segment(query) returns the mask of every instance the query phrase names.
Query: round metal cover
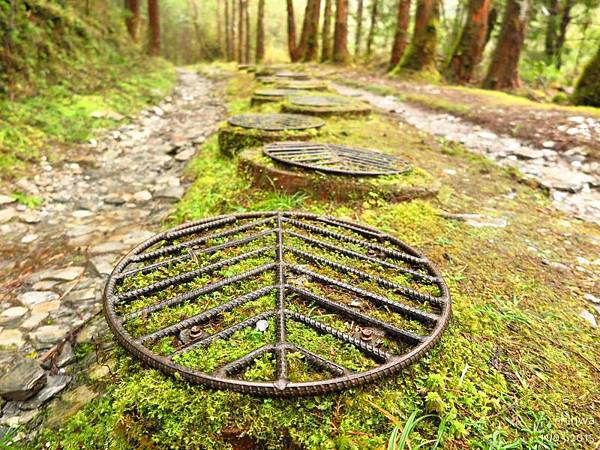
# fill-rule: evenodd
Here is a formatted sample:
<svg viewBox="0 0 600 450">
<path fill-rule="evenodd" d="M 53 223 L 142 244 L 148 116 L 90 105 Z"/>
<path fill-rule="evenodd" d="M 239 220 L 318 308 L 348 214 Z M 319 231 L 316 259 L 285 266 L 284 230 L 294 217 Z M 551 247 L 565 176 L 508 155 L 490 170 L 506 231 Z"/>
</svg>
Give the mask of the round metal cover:
<svg viewBox="0 0 600 450">
<path fill-rule="evenodd" d="M 312 80 L 286 80 L 288 81 L 283 81 L 279 84 L 286 89 L 307 90 L 323 90 L 327 89 L 327 84 L 323 82 Z"/>
<path fill-rule="evenodd" d="M 310 78 L 307 74 L 299 72 L 283 71 L 282 71 L 275 74 L 276 77 L 281 78 L 291 79 L 298 80 L 307 80 Z"/>
<path fill-rule="evenodd" d="M 261 89 L 254 92 L 254 95 L 258 96 L 267 97 L 281 97 L 299 95 L 299 91 L 294 89 L 277 88 L 275 89 Z"/>
<path fill-rule="evenodd" d="M 334 107 L 347 106 L 351 104 L 351 100 L 343 97 L 338 96 L 316 95 L 312 95 L 310 96 L 297 96 L 290 99 L 290 103 L 298 106 L 319 107 Z"/>
<path fill-rule="evenodd" d="M 227 122 L 231 125 L 251 129 L 256 129 L 268 131 L 302 130 L 322 127 L 325 123 L 323 120 L 313 117 L 297 114 L 244 114 L 230 117 Z"/>
<path fill-rule="evenodd" d="M 451 304 L 448 289 L 440 273 L 427 258 L 397 238 L 373 228 L 347 221 L 300 212 L 255 212 L 214 217 L 183 225 L 155 236 L 136 247 L 118 263 L 107 282 L 104 299 L 104 312 L 109 325 L 119 343 L 129 352 L 151 367 L 213 388 L 233 390 L 251 394 L 279 396 L 312 395 L 353 387 L 391 375 L 417 360 L 438 341 L 449 320 Z"/>
<path fill-rule="evenodd" d="M 411 166 L 405 161 L 397 157 L 365 149 L 357 149 L 335 144 L 328 144 L 305 142 L 288 142 L 278 142 L 266 145 L 263 149 L 263 153 L 276 161 L 285 164 L 323 172 L 348 175 L 365 176 L 398 174 L 410 170 Z"/>
</svg>

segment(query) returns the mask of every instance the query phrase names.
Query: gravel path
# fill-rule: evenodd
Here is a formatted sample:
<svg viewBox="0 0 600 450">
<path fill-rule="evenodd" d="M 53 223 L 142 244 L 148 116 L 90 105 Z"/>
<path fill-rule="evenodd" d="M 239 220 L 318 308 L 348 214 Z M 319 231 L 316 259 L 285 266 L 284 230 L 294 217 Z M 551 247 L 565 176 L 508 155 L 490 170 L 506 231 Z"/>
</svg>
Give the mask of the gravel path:
<svg viewBox="0 0 600 450">
<path fill-rule="evenodd" d="M 143 111 L 128 124 L 107 132 L 80 149 L 77 156 L 56 168 L 44 160 L 41 173 L 18 181 L 15 189 L 45 201 L 39 209 L 29 209 L 15 203 L 8 196 L 0 196 L 0 231 L 3 241 L 0 256 L 2 299 L 0 303 L 0 370 L 10 369 L 0 380 L 0 392 L 14 398 L 3 406 L 0 426 L 8 427 L 29 422 L 38 414 L 40 406 L 67 386 L 73 379 L 74 347 L 76 343 L 93 342 L 106 328 L 98 316 L 101 309 L 101 296 L 105 279 L 118 259 L 136 244 L 154 234 L 170 212 L 172 203 L 182 197 L 186 186 L 181 177 L 186 161 L 194 155 L 196 146 L 215 130 L 224 113 L 216 83 L 188 70 L 178 69 L 178 81 L 174 92 L 160 104 Z M 38 360 L 26 360 L 22 356 L 35 354 Z"/>
<path fill-rule="evenodd" d="M 376 107 L 389 113 L 395 114 L 404 121 L 430 134 L 461 143 L 469 150 L 482 154 L 497 161 L 502 165 L 515 167 L 525 174 L 536 180 L 543 186 L 549 189 L 554 205 L 559 209 L 582 219 L 600 224 L 600 171 L 598 167 L 586 167 L 583 163 L 586 157 L 585 148 L 577 147 L 565 152 L 553 151 L 553 141 L 548 141 L 545 148 L 534 148 L 517 139 L 498 134 L 449 114 L 435 112 L 399 101 L 395 96 L 383 96 L 359 89 L 338 85 L 334 87 L 340 94 L 358 97 Z M 570 119 L 575 123 L 586 119 L 574 116 Z"/>
</svg>

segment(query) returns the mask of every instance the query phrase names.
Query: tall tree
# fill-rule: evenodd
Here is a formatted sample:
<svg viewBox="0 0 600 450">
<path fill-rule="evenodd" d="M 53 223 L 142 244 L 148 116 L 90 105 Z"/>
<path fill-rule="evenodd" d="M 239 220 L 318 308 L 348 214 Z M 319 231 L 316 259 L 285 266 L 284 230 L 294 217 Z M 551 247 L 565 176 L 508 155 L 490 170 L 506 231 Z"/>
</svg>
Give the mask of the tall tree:
<svg viewBox="0 0 600 450">
<path fill-rule="evenodd" d="M 292 62 L 298 61 L 299 59 L 297 48 L 296 33 L 296 26 L 294 9 L 293 0 L 287 0 L 287 26 L 288 48 L 289 55 Z"/>
<path fill-rule="evenodd" d="M 265 4 L 265 0 L 259 0 L 258 5 L 257 14 L 256 37 L 256 48 L 255 59 L 257 64 L 264 62 L 265 52 L 265 33 L 264 26 Z"/>
<path fill-rule="evenodd" d="M 246 64 L 250 63 L 251 54 L 250 53 L 251 44 L 250 40 L 251 34 L 250 23 L 249 6 L 250 0 L 244 0 L 244 27 L 245 35 L 244 42 L 245 46 L 244 53 L 244 63 Z"/>
<path fill-rule="evenodd" d="M 355 46 L 355 58 L 358 58 L 360 56 L 360 52 L 362 40 L 362 34 L 363 16 L 364 4 L 363 0 L 358 0 L 357 6 L 356 19 L 356 23 Z"/>
<path fill-rule="evenodd" d="M 600 45 L 595 55 L 585 68 L 577 83 L 572 99 L 575 104 L 582 105 L 586 105 L 600 107 Z"/>
<path fill-rule="evenodd" d="M 139 38 L 140 9 L 140 0 L 126 0 L 126 7 L 128 11 L 128 15 L 126 19 L 126 25 L 129 33 L 133 41 L 137 42 Z"/>
<path fill-rule="evenodd" d="M 231 10 L 230 8 L 231 16 L 230 24 L 231 26 L 230 32 L 231 46 L 231 61 L 235 60 L 237 57 L 237 49 L 236 30 L 237 8 L 236 9 L 237 4 L 237 0 L 231 0 Z"/>
<path fill-rule="evenodd" d="M 519 86 L 519 78 L 518 69 L 519 61 L 525 37 L 527 21 L 529 10 L 528 0 L 507 0 L 506 3 L 501 31 L 492 58 L 487 74 L 483 82 L 484 87 L 492 89 L 511 89 Z"/>
<path fill-rule="evenodd" d="M 245 35 L 244 26 L 245 22 L 244 17 L 244 0 L 239 0 L 238 7 L 238 36 L 237 59 L 237 63 L 243 63 L 244 57 L 244 51 L 245 47 L 244 42 Z"/>
<path fill-rule="evenodd" d="M 321 62 L 326 62 L 332 60 L 332 47 L 331 34 L 332 14 L 333 0 L 325 0 L 324 14 L 324 18 L 322 30 L 322 49 Z"/>
<path fill-rule="evenodd" d="M 219 54 L 222 58 L 224 54 L 223 33 L 223 26 L 221 16 L 221 0 L 216 0 L 216 10 L 217 32 L 217 40 L 219 48 Z"/>
<path fill-rule="evenodd" d="M 408 44 L 408 27 L 410 19 L 410 12 L 411 0 L 399 0 L 397 8 L 396 25 L 389 66 L 389 70 L 394 69 L 400 62 Z"/>
<path fill-rule="evenodd" d="M 375 35 L 378 16 L 379 8 L 379 0 L 371 0 L 371 7 L 370 11 L 371 13 L 370 20 L 370 25 L 369 32 L 367 38 L 367 44 L 366 53 L 367 57 L 370 57 L 372 53 L 372 47 L 374 40 Z"/>
<path fill-rule="evenodd" d="M 465 25 L 449 62 L 448 69 L 449 76 L 456 82 L 461 83 L 466 83 L 470 82 L 474 75 L 476 69 L 482 58 L 487 36 L 488 20 L 491 0 L 469 0 L 467 11 L 467 21 Z"/>
<path fill-rule="evenodd" d="M 574 0 L 566 0 L 562 8 L 561 20 L 555 46 L 555 67 L 560 68 L 562 64 L 562 52 L 566 38 L 566 34 L 568 26 L 571 21 L 571 10 L 574 5 Z"/>
<path fill-rule="evenodd" d="M 437 72 L 436 65 L 436 57 L 440 9 L 439 0 L 417 0 L 417 8 L 415 20 L 415 25 L 412 40 L 406 55 L 402 62 L 401 67 L 408 70 L 417 71 L 427 70 L 428 71 Z"/>
<path fill-rule="evenodd" d="M 341 64 L 347 64 L 350 60 L 350 56 L 347 45 L 348 33 L 348 0 L 336 0 L 336 15 L 335 20 L 334 43 L 332 58 L 333 62 Z"/>
<path fill-rule="evenodd" d="M 559 0 L 546 0 L 545 2 L 546 10 L 548 14 L 547 17 L 546 30 L 544 44 L 544 49 L 547 62 L 552 62 L 556 55 L 556 47 L 558 35 L 558 27 L 560 7 L 559 6 Z"/>
<path fill-rule="evenodd" d="M 232 51 L 231 28 L 231 23 L 229 7 L 229 0 L 224 1 L 225 6 L 225 10 L 224 14 L 225 18 L 225 46 L 226 58 L 228 61 L 232 61 L 232 55 L 233 51 Z"/>
<path fill-rule="evenodd" d="M 159 56 L 160 54 L 161 43 L 160 38 L 160 16 L 159 9 L 158 0 L 148 0 L 148 9 L 149 31 L 149 40 L 148 53 L 153 56 Z"/>
<path fill-rule="evenodd" d="M 300 57 L 305 61 L 312 61 L 317 59 L 318 55 L 318 29 L 320 16 L 321 0 L 308 0 L 305 12 L 303 27 L 299 48 Z"/>
</svg>

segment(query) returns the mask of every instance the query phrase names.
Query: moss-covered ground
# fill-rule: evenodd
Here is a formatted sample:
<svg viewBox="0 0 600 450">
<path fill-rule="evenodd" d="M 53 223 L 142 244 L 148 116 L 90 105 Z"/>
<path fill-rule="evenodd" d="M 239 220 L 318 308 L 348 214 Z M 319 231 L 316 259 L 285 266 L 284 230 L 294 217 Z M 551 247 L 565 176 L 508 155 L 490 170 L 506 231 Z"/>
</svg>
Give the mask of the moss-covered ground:
<svg viewBox="0 0 600 450">
<path fill-rule="evenodd" d="M 420 133 L 405 124 L 376 115 L 371 118 L 344 122 L 343 127 L 327 126 L 327 139 L 400 154 L 444 183 L 437 198 L 393 205 L 375 195 L 349 204 L 320 201 L 302 193 L 291 195 L 254 189 L 230 160 L 220 154 L 215 137 L 209 140 L 188 167 L 189 175 L 196 179 L 167 225 L 227 212 L 282 209 L 303 209 L 372 225 L 400 237 L 427 255 L 442 270 L 453 297 L 453 320 L 439 343 L 423 358 L 398 375 L 383 382 L 324 396 L 290 399 L 257 398 L 230 392 L 205 389 L 143 367 L 121 350 L 115 350 L 117 363 L 109 390 L 57 428 L 44 430 L 31 448 L 91 449 L 168 448 L 238 448 L 385 449 L 391 433 L 410 419 L 420 418 L 409 438 L 409 448 L 488 449 L 534 449 L 593 448 L 599 441 L 600 334 L 579 317 L 585 292 L 593 291 L 598 279 L 597 266 L 583 264 L 581 258 L 594 259 L 600 252 L 600 231 L 596 226 L 572 219 L 552 209 L 544 193 L 524 183 L 517 173 L 505 170 L 459 146 Z M 231 78 L 228 94 L 231 109 L 239 113 L 248 110 L 252 87 L 244 74 Z M 478 213 L 507 219 L 507 227 L 475 227 L 446 217 L 446 213 Z M 256 378 L 267 375 L 268 356 L 257 362 Z M 562 270 L 549 262 L 560 262 L 574 269 Z M 253 336 L 240 336 L 243 342 L 253 342 Z M 300 329 L 302 339 L 311 342 L 308 334 Z M 218 360 L 223 352 L 212 355 Z"/>
</svg>

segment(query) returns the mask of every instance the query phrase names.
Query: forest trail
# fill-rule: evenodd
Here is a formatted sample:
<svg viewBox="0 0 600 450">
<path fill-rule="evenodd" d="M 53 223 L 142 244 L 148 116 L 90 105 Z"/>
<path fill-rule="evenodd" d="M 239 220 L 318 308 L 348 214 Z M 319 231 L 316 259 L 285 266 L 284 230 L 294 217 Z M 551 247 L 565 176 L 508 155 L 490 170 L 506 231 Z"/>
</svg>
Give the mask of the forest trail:
<svg viewBox="0 0 600 450">
<path fill-rule="evenodd" d="M 28 210 L 22 206 L 4 205 L 3 212 L 5 221 L 0 227 L 4 238 L 1 261 L 2 271 L 1 287 L 3 309 L 0 313 L 0 347 L 14 349 L 0 352 L 0 367 L 4 368 L 14 357 L 14 351 L 24 356 L 34 351 L 41 356 L 68 337 L 74 342 L 73 332 L 101 311 L 101 296 L 106 276 L 111 272 L 115 262 L 134 245 L 154 234 L 168 215 L 174 202 L 180 199 L 184 193 L 183 167 L 196 151 L 195 145 L 203 142 L 215 129 L 224 114 L 221 99 L 216 98 L 216 83 L 186 69 L 178 69 L 178 81 L 173 93 L 159 104 L 143 111 L 129 123 L 111 130 L 77 150 L 78 156 L 72 157 L 60 167 L 53 167 L 45 160 L 39 173 L 18 181 L 19 188 L 30 195 L 44 198 L 44 205 L 38 210 Z M 35 414 L 18 411 L 3 416 L 2 423 L 20 423 L 31 419 Z M 66 345 L 59 359 L 60 367 L 74 360 L 70 345 Z M 69 381 L 65 377 L 48 382 L 60 391 Z M 41 325 L 50 318 L 52 325 Z"/>
<path fill-rule="evenodd" d="M 384 96 L 361 89 L 338 84 L 333 87 L 341 94 L 357 97 L 385 112 L 396 115 L 400 119 L 429 134 L 460 143 L 473 152 L 481 154 L 498 161 L 500 165 L 518 168 L 525 175 L 534 179 L 543 187 L 549 190 L 556 208 L 585 220 L 600 223 L 600 168 L 597 161 L 593 162 L 584 167 L 582 163 L 586 158 L 585 149 L 581 147 L 574 147 L 569 151 L 558 151 L 553 148 L 537 147 L 520 138 L 512 137 L 448 113 L 438 112 L 407 102 L 400 101 L 395 95 Z M 596 145 L 600 142 L 600 121 L 596 121 L 598 130 L 591 126 Z M 590 164 L 594 164 L 595 171 L 588 170 Z M 496 116 L 501 116 L 502 112 L 495 112 Z"/>
</svg>

